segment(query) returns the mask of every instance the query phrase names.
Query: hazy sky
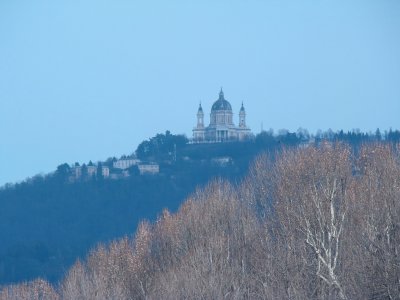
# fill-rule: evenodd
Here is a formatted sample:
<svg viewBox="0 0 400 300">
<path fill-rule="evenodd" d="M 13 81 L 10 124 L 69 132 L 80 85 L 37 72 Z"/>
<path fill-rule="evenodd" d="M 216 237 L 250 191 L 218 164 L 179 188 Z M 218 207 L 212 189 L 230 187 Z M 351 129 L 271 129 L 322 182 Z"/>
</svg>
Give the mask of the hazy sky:
<svg viewBox="0 0 400 300">
<path fill-rule="evenodd" d="M 297 130 L 300 126 L 314 133 L 319 129 L 375 131 L 378 126 L 381 130 L 400 127 L 400 1 L 396 0 L 309 0 L 258 0 L 167 1 L 101 0 L 2 0 L 0 7 L 0 185 L 54 170 L 61 163 L 96 161 L 133 152 L 141 141 L 166 130 L 191 136 L 199 101 L 203 104 L 208 124 L 210 108 L 223 85 L 226 98 L 232 103 L 236 125 L 241 101 L 245 104 L 249 126 L 258 134 L 262 122 L 265 128 Z"/>
</svg>

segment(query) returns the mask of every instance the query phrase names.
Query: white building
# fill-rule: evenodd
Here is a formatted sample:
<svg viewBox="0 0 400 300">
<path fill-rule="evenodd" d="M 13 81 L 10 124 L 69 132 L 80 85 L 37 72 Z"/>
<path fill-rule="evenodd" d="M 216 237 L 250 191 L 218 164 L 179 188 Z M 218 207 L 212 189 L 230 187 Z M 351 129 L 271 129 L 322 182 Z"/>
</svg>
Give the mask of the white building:
<svg viewBox="0 0 400 300">
<path fill-rule="evenodd" d="M 80 178 L 82 175 L 82 167 L 80 166 L 74 166 L 72 169 L 72 176 L 73 176 L 75 180 Z"/>
<path fill-rule="evenodd" d="M 158 174 L 159 172 L 159 165 L 157 164 L 139 164 L 138 167 L 141 175 L 146 174 Z"/>
<path fill-rule="evenodd" d="M 233 161 L 234 160 L 230 157 L 226 156 L 224 157 L 218 157 L 212 158 L 211 162 L 212 161 L 215 165 L 216 164 L 220 166 L 225 166 L 232 163 Z"/>
<path fill-rule="evenodd" d="M 82 166 L 73 166 L 71 170 L 71 178 L 70 180 L 72 181 L 80 179 L 82 176 Z M 92 165 L 86 167 L 87 171 L 87 176 L 89 177 L 96 176 L 98 171 L 98 166 L 94 165 Z M 101 166 L 101 172 L 103 177 L 105 178 L 109 178 L 110 176 L 110 168 L 107 166 Z"/>
<path fill-rule="evenodd" d="M 123 169 L 123 170 L 135 165 L 137 165 L 141 161 L 137 159 L 121 159 L 113 163 L 113 168 L 119 169 Z"/>
<path fill-rule="evenodd" d="M 108 166 L 102 166 L 102 175 L 104 178 L 108 178 L 110 175 L 110 170 Z"/>
<path fill-rule="evenodd" d="M 87 166 L 87 175 L 90 177 L 95 176 L 97 173 L 97 166 L 93 165 L 89 166 Z"/>
<path fill-rule="evenodd" d="M 210 116 L 210 124 L 206 128 L 204 125 L 204 112 L 200 103 L 197 115 L 197 125 L 193 130 L 193 142 L 214 142 L 233 141 L 237 140 L 242 141 L 251 137 L 252 135 L 251 130 L 246 125 L 246 113 L 242 102 L 242 105 L 239 114 L 239 125 L 237 128 L 233 122 L 233 114 L 231 104 L 224 98 L 224 94 L 221 88 L 219 97 L 212 106 Z"/>
</svg>

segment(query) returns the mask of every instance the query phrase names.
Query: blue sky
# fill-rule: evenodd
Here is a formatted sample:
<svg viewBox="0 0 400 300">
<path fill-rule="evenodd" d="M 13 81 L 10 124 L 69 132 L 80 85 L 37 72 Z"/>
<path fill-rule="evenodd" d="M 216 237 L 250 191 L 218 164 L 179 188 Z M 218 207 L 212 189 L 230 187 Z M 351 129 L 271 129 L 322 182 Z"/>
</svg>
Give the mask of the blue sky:
<svg viewBox="0 0 400 300">
<path fill-rule="evenodd" d="M 312 0 L 241 0 L 186 1 L 82 0 L 16 0 L 0 1 L 0 184 L 17 181 L 36 174 L 50 172 L 62 163 L 95 161 L 133 152 L 141 141 L 166 130 L 190 136 L 195 123 L 198 103 L 202 102 L 207 122 L 211 105 L 218 97 L 219 88 L 223 86 L 226 97 L 232 104 L 236 119 L 242 100 L 246 107 L 249 126 L 258 134 L 262 123 L 265 128 L 297 130 L 300 126 L 314 133 L 319 129 L 375 131 L 377 127 L 383 130 L 400 128 L 400 0 L 364 0 L 360 1 Z"/>
</svg>

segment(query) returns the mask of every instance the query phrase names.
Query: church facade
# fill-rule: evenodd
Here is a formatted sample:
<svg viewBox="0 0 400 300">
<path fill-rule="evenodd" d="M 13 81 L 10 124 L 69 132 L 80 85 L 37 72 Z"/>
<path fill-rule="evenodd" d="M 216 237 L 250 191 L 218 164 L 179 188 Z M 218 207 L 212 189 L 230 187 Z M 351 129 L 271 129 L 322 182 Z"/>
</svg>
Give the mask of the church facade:
<svg viewBox="0 0 400 300">
<path fill-rule="evenodd" d="M 242 141 L 246 140 L 252 137 L 251 129 L 246 126 L 246 114 L 243 102 L 239 114 L 239 125 L 235 126 L 233 119 L 233 113 L 231 105 L 224 97 L 224 94 L 221 88 L 219 97 L 212 106 L 210 116 L 210 122 L 208 126 L 204 126 L 204 112 L 200 103 L 197 114 L 197 125 L 193 130 L 193 142 L 197 143 L 208 142 Z"/>
</svg>

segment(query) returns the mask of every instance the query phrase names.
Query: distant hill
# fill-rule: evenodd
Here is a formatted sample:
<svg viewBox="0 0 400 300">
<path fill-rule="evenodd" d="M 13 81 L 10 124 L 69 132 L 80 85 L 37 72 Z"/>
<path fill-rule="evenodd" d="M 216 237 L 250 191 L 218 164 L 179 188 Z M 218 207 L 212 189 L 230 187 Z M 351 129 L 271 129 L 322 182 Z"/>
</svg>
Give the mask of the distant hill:
<svg viewBox="0 0 400 300">
<path fill-rule="evenodd" d="M 336 133 L 328 132 L 312 137 L 303 132 L 291 133 L 285 131 L 275 136 L 272 132 L 264 132 L 256 136 L 254 140 L 243 142 L 204 144 L 190 144 L 186 138 L 166 132 L 140 144 L 135 153 L 139 159 L 156 163 L 160 165 L 160 173 L 155 175 L 140 175 L 132 170 L 129 177 L 116 180 L 93 177 L 71 183 L 63 166 L 52 174 L 37 176 L 18 184 L 6 186 L 0 189 L 0 284 L 23 281 L 41 277 L 53 282 L 57 281 L 76 260 L 83 257 L 100 242 L 106 242 L 135 232 L 138 222 L 143 219 L 155 220 L 164 207 L 175 212 L 185 198 L 193 192 L 197 186 L 203 186 L 213 178 L 222 177 L 234 183 L 240 182 L 254 157 L 261 152 L 268 151 L 273 154 L 283 148 L 320 142 L 325 139 L 347 141 L 355 148 L 360 144 L 385 139 L 389 141 L 399 141 L 400 133 L 395 130 L 385 134 L 367 134 L 356 132 L 346 133 L 340 132 Z"/>
<path fill-rule="evenodd" d="M 400 213 L 400 144 L 391 144 L 386 142 L 355 144 L 350 147 L 348 143 L 325 141 L 296 147 L 287 147 L 274 155 L 260 154 L 254 161 L 240 184 L 232 184 L 228 180 L 218 179 L 195 191 L 173 213 L 165 208 L 154 222 L 144 221 L 140 223 L 134 235 L 99 245 L 87 254 L 85 259 L 76 261 L 56 285 L 39 278 L 32 281 L 0 288 L 0 298 L 6 300 L 22 299 L 63 300 L 90 299 L 311 299 L 397 299 L 399 289 Z M 230 164 L 231 160 L 220 157 L 212 160 L 221 166 Z M 110 222 L 88 233 L 92 235 L 111 227 Z M 102 216 L 111 207 L 102 202 L 105 207 L 95 216 Z M 111 214 L 126 217 L 121 209 Z M 160 194 L 169 191 L 160 185 Z M 141 182 L 150 186 L 152 182 Z"/>
</svg>

